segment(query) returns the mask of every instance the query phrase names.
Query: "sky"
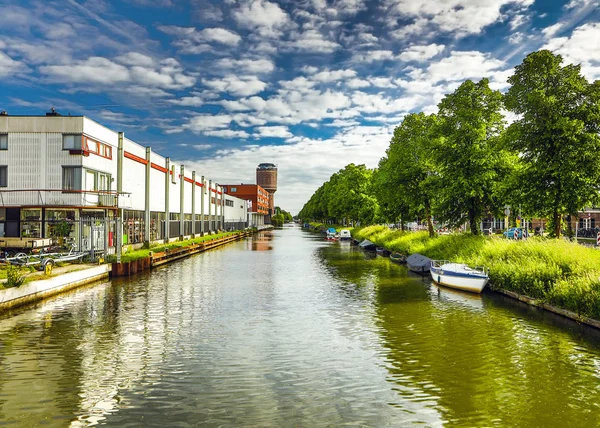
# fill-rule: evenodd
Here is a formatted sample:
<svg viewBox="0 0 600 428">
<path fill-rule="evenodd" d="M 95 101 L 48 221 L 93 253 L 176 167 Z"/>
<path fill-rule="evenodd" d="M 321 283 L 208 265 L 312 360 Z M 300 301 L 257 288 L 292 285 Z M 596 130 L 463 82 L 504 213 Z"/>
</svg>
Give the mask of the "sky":
<svg viewBox="0 0 600 428">
<path fill-rule="evenodd" d="M 467 79 L 489 78 L 492 87 L 505 92 L 508 78 L 528 53 L 545 48 L 562 55 L 566 63 L 582 64 L 582 72 L 590 81 L 600 79 L 600 0 L 140 0 L 0 0 L 0 109 L 15 115 L 42 115 L 53 106 L 61 114 L 84 115 L 116 131 L 189 169 L 222 184 L 255 183 L 255 166 L 264 162 L 278 165 L 278 187 L 274 203 L 295 215 L 318 187 L 334 173 L 350 163 L 376 167 L 388 146 L 394 129 L 411 112 L 435 113 L 440 100 Z"/>
</svg>

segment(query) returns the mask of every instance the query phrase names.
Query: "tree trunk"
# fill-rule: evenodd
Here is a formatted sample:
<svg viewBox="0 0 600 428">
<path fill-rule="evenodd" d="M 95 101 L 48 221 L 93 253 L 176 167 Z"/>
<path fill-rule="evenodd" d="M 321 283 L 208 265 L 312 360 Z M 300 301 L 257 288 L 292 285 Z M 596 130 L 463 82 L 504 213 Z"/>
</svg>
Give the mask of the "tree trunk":
<svg viewBox="0 0 600 428">
<path fill-rule="evenodd" d="M 470 229 L 472 234 L 474 235 L 478 235 L 479 233 L 479 228 L 477 222 L 477 218 L 474 206 L 474 201 L 472 197 L 471 199 L 471 206 L 469 209 L 468 214 L 470 225 Z"/>
<path fill-rule="evenodd" d="M 425 206 L 427 223 L 428 227 L 429 237 L 432 238 L 434 237 L 434 232 L 432 219 L 431 210 L 430 206 L 429 201 L 425 201 Z"/>
<path fill-rule="evenodd" d="M 561 218 L 560 214 L 556 208 L 553 213 L 554 229 L 554 234 L 556 239 L 560 238 L 560 229 Z"/>
<path fill-rule="evenodd" d="M 571 214 L 568 214 L 566 217 L 567 226 L 567 230 L 566 232 L 568 237 L 571 239 L 574 237 L 573 229 L 571 223 Z"/>
</svg>

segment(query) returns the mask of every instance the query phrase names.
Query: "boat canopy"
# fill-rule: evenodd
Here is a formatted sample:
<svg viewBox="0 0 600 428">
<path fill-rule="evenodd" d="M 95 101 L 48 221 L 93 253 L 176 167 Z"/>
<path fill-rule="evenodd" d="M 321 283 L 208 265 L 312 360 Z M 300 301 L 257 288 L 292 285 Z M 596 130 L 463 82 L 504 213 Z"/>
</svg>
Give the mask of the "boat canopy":
<svg viewBox="0 0 600 428">
<path fill-rule="evenodd" d="M 335 234 L 336 233 L 336 229 L 332 227 L 331 227 L 327 229 L 327 233 L 331 233 Z"/>
</svg>

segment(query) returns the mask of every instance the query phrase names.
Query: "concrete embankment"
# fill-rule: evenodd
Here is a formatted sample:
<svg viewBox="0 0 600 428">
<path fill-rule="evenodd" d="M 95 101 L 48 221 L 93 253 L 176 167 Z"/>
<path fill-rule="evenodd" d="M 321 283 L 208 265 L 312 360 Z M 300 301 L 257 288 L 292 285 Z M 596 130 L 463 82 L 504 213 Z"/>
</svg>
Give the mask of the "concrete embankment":
<svg viewBox="0 0 600 428">
<path fill-rule="evenodd" d="M 49 278 L 32 281 L 18 287 L 9 288 L 0 290 L 0 311 L 4 311 L 22 305 L 35 302 L 80 286 L 101 280 L 108 279 L 111 265 L 100 265 L 89 268 L 60 274 Z"/>
</svg>

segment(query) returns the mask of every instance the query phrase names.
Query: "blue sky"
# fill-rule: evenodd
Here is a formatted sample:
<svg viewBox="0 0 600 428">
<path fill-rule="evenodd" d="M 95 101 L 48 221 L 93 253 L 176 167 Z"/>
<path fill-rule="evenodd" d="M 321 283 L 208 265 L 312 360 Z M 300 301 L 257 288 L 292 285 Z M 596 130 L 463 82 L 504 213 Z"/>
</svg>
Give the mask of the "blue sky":
<svg viewBox="0 0 600 428">
<path fill-rule="evenodd" d="M 269 161 L 279 166 L 279 186 L 275 203 L 294 214 L 332 173 L 352 162 L 375 167 L 387 148 L 393 130 L 407 113 L 416 111 L 435 112 L 440 99 L 467 79 L 489 78 L 493 87 L 504 91 L 512 71 L 528 53 L 545 47 L 563 55 L 565 62 L 582 63 L 582 71 L 589 80 L 600 79 L 600 0 L 376 0 L 44 0 L 0 1 L 0 109 L 13 114 L 43 114 L 52 107 L 64 114 L 83 114 L 180 163 L 220 183 L 254 182 L 256 164 Z"/>
</svg>

